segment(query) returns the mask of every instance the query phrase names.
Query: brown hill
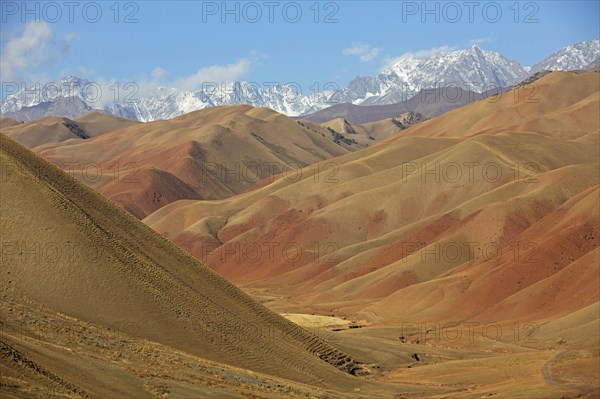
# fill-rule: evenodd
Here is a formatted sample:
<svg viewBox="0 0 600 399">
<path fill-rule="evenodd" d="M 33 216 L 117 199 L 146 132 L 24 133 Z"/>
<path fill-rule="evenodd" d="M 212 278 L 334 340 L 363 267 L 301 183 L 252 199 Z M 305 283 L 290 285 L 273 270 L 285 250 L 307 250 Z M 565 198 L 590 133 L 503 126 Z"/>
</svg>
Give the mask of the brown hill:
<svg viewBox="0 0 600 399">
<path fill-rule="evenodd" d="M 411 112 L 407 112 L 396 116 L 379 121 L 362 124 L 353 124 L 345 119 L 340 118 L 325 122 L 321 124 L 331 132 L 342 134 L 347 138 L 355 141 L 364 148 L 384 139 L 399 133 L 412 126 L 425 120 L 421 114 Z M 308 124 L 310 122 L 303 121 L 302 123 Z"/>
<path fill-rule="evenodd" d="M 5 117 L 1 117 L 3 118 L 0 118 L 0 125 L 3 129 L 4 128 L 16 125 L 22 123 L 12 118 Z"/>
<path fill-rule="evenodd" d="M 138 122 L 129 120 L 106 114 L 96 112 L 92 112 L 73 120 L 63 117 L 44 117 L 30 122 L 22 123 L 4 117 L 2 124 L 2 133 L 29 147 L 41 151 L 45 144 L 55 145 L 70 140 L 78 141 L 92 138 L 113 130 L 137 124 Z M 4 119 L 13 121 L 7 124 Z"/>
<path fill-rule="evenodd" d="M 360 147 L 351 143 L 335 143 L 332 133 L 317 125 L 306 127 L 274 111 L 243 106 L 215 107 L 195 112 L 171 120 L 146 123 L 136 123 L 95 113 L 78 119 L 74 122 L 92 139 L 66 140 L 75 136 L 65 125 L 65 118 L 47 118 L 12 128 L 2 129 L 6 134 L 37 151 L 45 158 L 117 202 L 140 218 L 173 201 L 180 199 L 221 199 L 243 191 L 264 179 L 283 173 L 293 179 L 297 169 L 346 153 Z"/>
<path fill-rule="evenodd" d="M 598 207 L 588 207 L 588 214 L 571 218 L 570 206 L 597 198 L 599 153 L 597 145 L 599 128 L 598 74 L 552 73 L 538 80 L 537 102 L 514 101 L 515 92 L 504 93 L 499 100 L 477 102 L 416 126 L 373 147 L 335 159 L 336 166 L 334 175 L 308 176 L 296 183 L 282 178 L 257 190 L 218 202 L 186 201 L 172 204 L 144 219 L 147 223 L 233 281 L 257 287 L 285 287 L 285 294 L 306 305 L 324 310 L 339 308 L 377 322 L 418 317 L 474 319 L 495 317 L 538 320 L 544 312 L 527 306 L 512 307 L 514 299 L 552 283 L 555 275 L 572 269 L 585 275 L 583 258 L 598 246 Z M 547 316 L 558 317 L 596 302 L 594 279 L 587 278 L 579 288 L 589 294 L 575 301 L 545 298 L 544 303 L 551 304 Z M 485 251 L 498 250 L 501 255 L 491 258 Z M 561 223 L 570 228 L 551 229 Z M 507 306 L 514 314 L 503 313 Z"/>
<path fill-rule="evenodd" d="M 595 133 L 598 126 L 595 107 L 598 102 L 598 72 L 577 73 L 553 72 L 535 81 L 531 86 L 517 87 L 511 91 L 479 101 L 464 108 L 452 111 L 440 118 L 424 122 L 410 131 L 413 136 L 442 137 L 464 137 L 485 134 L 493 134 L 500 131 L 539 132 L 547 136 L 554 136 L 566 139 L 577 138 L 589 133 Z"/>
<path fill-rule="evenodd" d="M 435 397 L 505 397 L 509 398 L 598 397 L 600 308 L 598 288 L 600 122 L 598 73 L 577 74 L 554 72 L 535 81 L 537 89 L 520 87 L 497 98 L 480 101 L 408 129 L 366 149 L 303 168 L 293 179 L 286 175 L 264 180 L 232 198 L 210 201 L 178 200 L 146 217 L 145 222 L 274 309 L 303 324 L 332 323 L 326 338 L 354 358 L 385 372 L 369 377 L 394 385 L 395 389 L 363 380 L 340 393 L 342 381 L 332 378 L 327 392 L 283 384 L 287 392 L 257 394 L 256 387 L 270 388 L 264 374 L 208 368 L 212 385 L 227 386 L 233 373 L 238 381 L 254 378 L 245 396 L 376 396 L 416 398 Z M 147 358 L 159 358 L 171 367 L 140 368 L 139 358 L 127 383 L 144 381 L 146 391 L 161 392 L 165 370 L 174 369 L 167 380 L 170 391 L 184 397 L 174 381 L 207 380 L 206 373 L 191 374 L 170 365 L 200 361 L 182 357 L 175 348 L 198 342 L 196 336 L 189 337 L 188 313 L 195 317 L 203 303 L 196 301 L 193 309 L 177 303 L 184 311 L 167 338 L 182 340 L 178 346 L 160 336 Z M 12 334 L 7 359 L 51 357 L 28 339 L 16 340 Z M 123 225 L 128 245 L 155 260 L 155 250 L 146 248 L 146 236 Z M 148 353 L 148 347 L 135 333 L 122 355 L 102 349 L 104 356 L 123 356 L 131 363 L 131 353 Z M 195 284 L 194 274 L 176 257 L 174 276 L 190 285 Z M 139 309 L 147 294 L 134 284 L 135 299 L 128 298 L 126 308 Z M 43 295 L 53 279 L 30 285 L 27 295 Z M 113 386 L 127 386 L 111 361 L 98 376 L 117 375 L 123 380 Z M 186 287 L 157 283 L 151 287 L 179 290 L 187 297 Z M 117 281 L 116 292 L 123 293 L 121 277 L 111 270 L 109 282 Z M 13 319 L 23 313 L 18 301 L 9 302 Z M 161 171 L 152 170 L 136 183 L 145 184 Z M 47 314 L 29 309 L 30 319 L 43 319 Z M 465 333 L 465 326 L 478 326 L 475 337 Z M 457 337 L 448 334 L 448 325 L 463 332 Z M 84 280 L 99 281 L 89 277 L 89 268 L 81 267 Z M 165 189 L 184 190 L 170 179 Z M 225 397 L 222 392 L 202 392 L 209 397 Z M 223 327 L 210 324 L 209 331 L 219 334 Z M 114 191 L 132 197 L 137 189 Z M 355 126 L 343 123 L 347 138 Z M 112 339 L 105 334 L 87 344 Z M 160 137 L 149 134 L 144 140 L 159 142 Z M 19 256 L 32 256 L 25 246 Z M 319 128 L 303 122 L 309 132 Z M 100 239 L 100 254 L 108 246 Z M 148 270 L 142 260 L 139 275 Z M 250 340 L 256 336 L 241 328 Z M 56 300 L 46 293 L 43 300 Z"/>
<path fill-rule="evenodd" d="M 419 124 L 366 149 L 334 159 L 335 167 L 320 175 L 308 174 L 297 182 L 282 179 L 220 202 L 178 201 L 152 214 L 143 221 L 278 311 L 343 317 L 365 327 L 338 332 L 331 337 L 343 348 L 381 366 L 385 373 L 379 379 L 396 384 L 415 384 L 423 391 L 402 396 L 409 398 L 442 397 L 470 398 L 479 397 L 534 398 L 598 397 L 600 309 L 600 216 L 599 205 L 600 187 L 600 73 L 574 74 L 554 71 L 535 82 L 537 89 L 519 87 L 496 98 L 480 101 Z M 432 387 L 444 387 L 444 394 L 426 391 Z"/>
<path fill-rule="evenodd" d="M 118 117 L 113 115 L 97 112 L 90 112 L 75 119 L 75 122 L 88 133 L 92 137 L 98 136 L 107 132 L 139 124 L 140 122 L 128 119 Z"/>
<path fill-rule="evenodd" d="M 504 90 L 499 88 L 480 93 L 473 92 L 456 87 L 443 87 L 437 88 L 420 90 L 417 94 L 403 102 L 385 105 L 356 105 L 348 103 L 336 104 L 311 114 L 300 116 L 298 119 L 319 123 L 323 123 L 335 119 L 342 118 L 354 124 L 364 124 L 392 118 L 403 113 L 410 112 L 419 113 L 428 118 L 436 117 L 454 109 L 498 93 Z"/>
<path fill-rule="evenodd" d="M 365 383 L 349 375 L 364 372 L 364 367 L 317 337 L 269 310 L 183 252 L 129 214 L 15 142 L 0 135 L 0 158 L 4 170 L 1 201 L 3 245 L 2 262 L 2 324 L 7 332 L 1 339 L 0 363 L 11 378 L 30 378 L 33 385 L 39 383 L 54 384 L 78 397 L 123 397 L 135 392 L 138 398 L 144 390 L 143 386 L 115 385 L 95 380 L 101 376 L 113 381 L 136 380 L 130 372 L 115 371 L 120 361 L 110 363 L 109 351 L 116 349 L 113 339 L 115 325 L 135 327 L 126 330 L 130 344 L 121 345 L 121 356 L 133 356 L 132 350 L 155 350 L 164 354 L 193 356 L 258 372 L 257 377 L 269 375 L 288 380 L 347 391 L 351 397 L 353 388 Z M 53 330 L 54 339 L 30 329 L 8 332 L 7 325 L 13 327 L 24 320 L 39 327 L 34 315 L 61 321 L 78 329 L 62 331 Z M 76 350 L 70 355 L 59 344 L 72 338 L 74 333 L 84 340 L 66 347 Z M 190 363 L 169 363 L 168 368 L 183 371 Z M 104 347 L 106 351 L 90 355 L 93 346 Z M 13 373 L 13 366 L 26 371 L 19 377 Z M 92 364 L 101 365 L 102 370 L 93 370 Z M 90 364 L 85 365 L 85 356 L 90 356 Z M 49 326 L 41 326 L 47 333 Z"/>
</svg>

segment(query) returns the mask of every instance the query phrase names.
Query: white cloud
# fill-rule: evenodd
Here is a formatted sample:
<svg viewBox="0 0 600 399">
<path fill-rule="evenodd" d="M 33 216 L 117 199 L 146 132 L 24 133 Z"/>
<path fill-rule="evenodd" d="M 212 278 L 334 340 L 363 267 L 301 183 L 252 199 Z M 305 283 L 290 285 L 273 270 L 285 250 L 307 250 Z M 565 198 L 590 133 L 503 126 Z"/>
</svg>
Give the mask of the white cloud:
<svg viewBox="0 0 600 399">
<path fill-rule="evenodd" d="M 457 49 L 456 48 L 455 46 L 441 46 L 439 47 L 435 47 L 430 49 L 420 50 L 411 54 L 415 57 L 419 59 L 426 59 L 431 57 L 439 53 L 445 52 L 449 52 Z"/>
<path fill-rule="evenodd" d="M 65 34 L 64 39 L 66 43 L 70 43 L 72 41 L 76 38 L 76 34 L 71 32 L 72 33 L 69 33 Z"/>
<path fill-rule="evenodd" d="M 138 100 L 142 98 L 180 91 L 201 89 L 203 84 L 213 83 L 222 84 L 237 81 L 250 71 L 256 60 L 260 58 L 255 51 L 251 51 L 247 57 L 241 58 L 232 64 L 207 66 L 188 76 L 176 79 L 166 79 L 170 74 L 165 68 L 158 66 L 151 70 L 150 74 L 142 74 L 136 78 L 107 78 L 101 75 L 96 69 L 80 66 L 73 69 L 69 68 L 61 70 L 61 76 L 74 74 L 89 80 L 101 95 L 93 102 L 92 107 L 100 108 L 115 101 L 120 102 L 131 100 Z M 48 82 L 49 78 L 40 78 L 36 81 Z"/>
<path fill-rule="evenodd" d="M 358 42 L 352 44 L 352 47 L 346 48 L 342 50 L 342 53 L 347 56 L 358 56 L 362 62 L 367 62 L 374 60 L 379 54 L 379 48 L 373 47 L 366 43 Z"/>
<path fill-rule="evenodd" d="M 0 65 L 0 69 L 2 70 L 3 80 L 15 80 L 21 77 L 25 70 L 32 68 L 38 68 L 50 64 L 60 56 L 69 52 L 70 48 L 70 44 L 76 36 L 72 34 L 67 34 L 58 44 L 51 26 L 45 22 L 31 22 L 26 24 L 22 35 L 11 39 L 6 44 L 2 50 Z"/>
<path fill-rule="evenodd" d="M 490 42 L 494 40 L 495 39 L 493 31 L 490 35 L 484 37 L 472 39 L 468 42 L 470 42 L 470 45 L 479 45 L 481 44 Z"/>
<path fill-rule="evenodd" d="M 199 69 L 196 73 L 178 80 L 174 82 L 173 86 L 186 90 L 192 90 L 201 88 L 204 83 L 219 83 L 236 81 L 248 73 L 251 67 L 252 63 L 248 58 L 242 58 L 235 63 L 226 65 L 215 65 Z"/>
<path fill-rule="evenodd" d="M 151 75 L 154 81 L 155 80 L 160 80 L 166 76 L 167 72 L 164 68 L 160 67 L 156 67 L 152 72 Z"/>
<path fill-rule="evenodd" d="M 445 45 L 428 49 L 419 50 L 415 52 L 409 52 L 405 53 L 398 57 L 388 57 L 384 59 L 382 70 L 388 68 L 393 65 L 399 62 L 408 57 L 413 57 L 422 60 L 427 59 L 437 54 L 444 52 L 449 52 L 458 49 L 454 46 L 449 46 Z"/>
<path fill-rule="evenodd" d="M 83 73 L 84 77 L 95 76 L 93 82 L 101 87 L 102 93 L 109 93 L 103 96 L 95 106 L 104 106 L 114 101 L 115 87 L 119 87 L 118 102 L 127 99 L 138 99 L 162 94 L 175 92 L 179 90 L 186 91 L 200 89 L 205 84 L 213 83 L 222 84 L 237 81 L 248 72 L 253 64 L 253 60 L 246 58 L 241 58 L 237 62 L 226 65 L 215 65 L 202 68 L 193 74 L 174 80 L 166 80 L 165 78 L 168 74 L 167 70 L 159 66 L 153 69 L 150 74 L 136 80 L 106 79 L 98 75 L 95 71 L 81 67 L 77 70 Z M 254 54 L 250 53 L 250 59 Z"/>
</svg>

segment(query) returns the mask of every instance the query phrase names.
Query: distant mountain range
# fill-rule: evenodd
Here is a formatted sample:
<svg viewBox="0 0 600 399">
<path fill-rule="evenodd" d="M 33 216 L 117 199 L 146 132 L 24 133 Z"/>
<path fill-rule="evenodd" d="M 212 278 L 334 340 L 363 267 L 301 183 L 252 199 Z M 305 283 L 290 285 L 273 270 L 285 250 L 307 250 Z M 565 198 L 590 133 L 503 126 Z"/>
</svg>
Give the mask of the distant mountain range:
<svg viewBox="0 0 600 399">
<path fill-rule="evenodd" d="M 135 102 L 116 102 L 100 107 L 88 100 L 91 96 L 84 91 L 90 88 L 90 81 L 70 75 L 54 84 L 62 89 L 42 96 L 28 95 L 22 90 L 5 98 L 0 105 L 1 116 L 27 121 L 44 116 L 63 116 L 73 118 L 94 110 L 140 121 L 150 121 L 171 118 L 197 110 L 219 105 L 249 104 L 258 107 L 267 107 L 290 116 L 309 115 L 333 105 L 338 107 L 342 104 L 365 105 L 389 105 L 407 101 L 421 90 L 448 87 L 457 87 L 469 92 L 482 93 L 493 88 L 511 86 L 542 70 L 568 70 L 585 69 L 599 64 L 600 57 L 600 39 L 567 46 L 529 68 L 521 66 L 517 61 L 507 59 L 499 53 L 485 50 L 475 46 L 469 49 L 438 53 L 427 58 L 418 58 L 412 55 L 404 56 L 376 76 L 356 77 L 347 87 L 336 92 L 326 91 L 318 94 L 300 95 L 292 86 L 280 85 L 263 87 L 247 82 L 238 82 L 216 89 L 212 87 L 194 91 L 180 91 L 163 87 L 158 95 L 140 98 Z"/>
<path fill-rule="evenodd" d="M 530 72 L 534 73 L 543 70 L 571 70 L 586 69 L 599 66 L 600 56 L 600 39 L 591 41 L 581 42 L 567 46 L 552 54 L 532 67 Z"/>
<path fill-rule="evenodd" d="M 350 103 L 343 103 L 334 105 L 310 114 L 307 114 L 296 118 L 319 123 L 327 122 L 337 118 L 342 118 L 354 124 L 361 124 L 379 121 L 388 118 L 392 118 L 407 112 L 418 113 L 427 118 L 433 118 L 454 109 L 495 94 L 499 94 L 499 90 L 493 89 L 480 93 L 470 91 L 455 87 L 440 87 L 432 89 L 423 89 L 407 100 L 391 104 L 377 105 L 357 105 Z"/>
<path fill-rule="evenodd" d="M 439 53 L 425 59 L 419 59 L 412 55 L 403 56 L 396 63 L 382 71 L 378 76 L 357 77 L 349 83 L 348 87 L 340 92 L 337 99 L 341 103 L 345 102 L 360 105 L 383 105 L 397 103 L 405 101 L 420 90 L 452 86 L 479 93 L 496 87 L 506 87 L 519 81 L 528 76 L 529 72 L 516 61 L 508 59 L 498 53 L 481 49 L 476 45 L 469 49 Z"/>
</svg>

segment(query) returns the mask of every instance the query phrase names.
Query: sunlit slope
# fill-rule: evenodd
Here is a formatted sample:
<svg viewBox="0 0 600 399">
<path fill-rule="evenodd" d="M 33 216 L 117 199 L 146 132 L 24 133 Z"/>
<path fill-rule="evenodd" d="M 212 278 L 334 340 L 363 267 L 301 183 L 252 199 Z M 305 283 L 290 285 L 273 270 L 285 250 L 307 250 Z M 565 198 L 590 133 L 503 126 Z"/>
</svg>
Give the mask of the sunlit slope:
<svg viewBox="0 0 600 399">
<path fill-rule="evenodd" d="M 452 111 L 442 116 L 418 125 L 406 133 L 414 136 L 443 137 L 464 137 L 482 134 L 494 134 L 502 131 L 535 132 L 564 139 L 576 139 L 594 131 L 598 126 L 597 112 L 599 95 L 599 73 L 595 71 L 579 74 L 567 72 L 553 72 L 535 81 L 531 85 L 519 87 L 496 96 L 488 98 Z"/>
<path fill-rule="evenodd" d="M 19 124 L 20 122 L 12 118 L 3 117 L 1 118 L 0 119 L 0 126 L 3 128 L 5 128 L 13 126 Z"/>
<path fill-rule="evenodd" d="M 353 387 L 354 378 L 345 373 L 360 373 L 361 366 L 320 339 L 258 304 L 231 284 L 177 248 L 126 212 L 28 150 L 2 135 L 0 145 L 3 176 L 1 195 L 1 224 L 3 253 L 1 290 L 4 300 L 25 303 L 32 301 L 62 314 L 102 326 L 113 326 L 117 323 L 137 326 L 132 336 L 150 340 L 208 359 L 301 382 Z"/>
<path fill-rule="evenodd" d="M 421 122 L 420 117 L 405 124 L 402 121 L 406 122 L 406 118 L 389 118 L 374 122 L 362 124 L 353 124 L 342 118 L 338 118 L 321 124 L 323 126 L 341 134 L 351 139 L 364 146 L 372 146 L 377 142 L 401 132 L 412 124 Z M 309 124 L 312 122 L 304 122 L 303 123 Z M 408 112 L 405 116 L 409 114 Z"/>
<path fill-rule="evenodd" d="M 306 127 L 270 109 L 239 105 L 207 108 L 169 120 L 120 126 L 108 117 L 100 114 L 89 114 L 77 120 L 77 124 L 88 131 L 91 125 L 103 127 L 102 134 L 88 139 L 64 140 L 75 136 L 60 120 L 49 124 L 44 120 L 31 122 L 33 127 L 28 129 L 17 126 L 6 129 L 8 134 L 27 146 L 32 147 L 45 158 L 110 198 L 140 218 L 165 205 L 179 199 L 220 199 L 242 192 L 258 182 L 283 172 L 293 173 L 296 169 L 347 153 L 353 147 L 342 143 L 336 144 L 331 133 L 319 125 Z"/>
<path fill-rule="evenodd" d="M 98 136 L 107 132 L 138 124 L 138 122 L 117 117 L 113 115 L 92 112 L 73 120 L 63 117 L 45 117 L 32 121 L 24 123 L 19 123 L 9 118 L 3 118 L 1 125 L 2 132 L 22 144 L 39 152 L 48 146 L 60 145 L 68 140 L 72 142 L 80 142 Z"/>
<path fill-rule="evenodd" d="M 538 101 L 515 101 L 515 91 L 503 93 L 498 100 L 482 100 L 420 124 L 371 147 L 335 159 L 335 169 L 323 163 L 304 169 L 300 177 L 282 176 L 276 181 L 221 202 L 179 201 L 150 215 L 144 221 L 233 281 L 259 287 L 286 288 L 280 291 L 321 310 L 340 309 L 380 322 L 413 318 L 531 320 L 560 317 L 597 302 L 597 262 L 588 262 L 599 244 L 597 207 L 599 175 L 599 120 L 598 73 L 551 73 L 536 82 Z M 563 287 L 565 297 L 552 293 L 552 286 Z M 562 276 L 587 276 L 572 282 L 562 280 Z M 522 299 L 537 294 L 541 295 L 540 302 Z"/>
</svg>

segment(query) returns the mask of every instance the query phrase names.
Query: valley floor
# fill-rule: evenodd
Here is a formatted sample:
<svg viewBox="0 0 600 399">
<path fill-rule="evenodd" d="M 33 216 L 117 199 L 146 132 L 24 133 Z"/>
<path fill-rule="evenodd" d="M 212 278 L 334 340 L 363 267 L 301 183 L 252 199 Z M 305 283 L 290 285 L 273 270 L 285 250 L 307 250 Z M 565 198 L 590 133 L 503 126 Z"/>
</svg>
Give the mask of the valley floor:
<svg viewBox="0 0 600 399">
<path fill-rule="evenodd" d="M 11 303 L 3 300 L 0 304 L 1 319 L 0 354 L 1 385 L 4 398 L 93 398 L 98 397 L 177 398 L 396 398 L 598 398 L 600 352 L 598 347 L 579 347 L 566 342 L 526 337 L 516 343 L 509 334 L 497 340 L 483 337 L 477 330 L 458 339 L 449 330 L 441 334 L 412 330 L 409 334 L 406 326 L 360 326 L 352 321 L 330 316 L 291 314 L 286 315 L 367 365 L 372 371 L 372 375 L 357 377 L 364 380 L 365 388 L 346 392 L 309 386 L 209 361 L 155 342 L 133 338 L 135 324 L 102 328 L 52 311 L 40 305 Z"/>
<path fill-rule="evenodd" d="M 376 325 L 354 320 L 347 314 L 336 314 L 336 309 L 320 309 L 302 304 L 273 290 L 246 288 L 257 300 L 323 338 L 361 362 L 371 365 L 374 374 L 364 378 L 373 381 L 411 386 L 416 391 L 397 394 L 394 398 L 544 398 L 600 398 L 600 348 L 597 344 L 570 342 L 545 328 L 543 324 L 532 323 L 520 324 L 516 330 L 515 325 L 490 323 L 477 325 L 466 323 L 459 325 L 432 322 L 385 325 Z M 313 314 L 301 314 L 302 310 L 308 310 Z"/>
</svg>

